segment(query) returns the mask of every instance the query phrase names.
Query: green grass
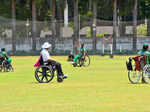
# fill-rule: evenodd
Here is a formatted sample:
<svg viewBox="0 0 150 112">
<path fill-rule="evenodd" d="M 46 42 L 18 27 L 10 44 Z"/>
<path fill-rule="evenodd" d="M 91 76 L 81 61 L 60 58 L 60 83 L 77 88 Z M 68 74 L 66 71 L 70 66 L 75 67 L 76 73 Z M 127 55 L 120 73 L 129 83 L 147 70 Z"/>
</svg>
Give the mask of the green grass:
<svg viewBox="0 0 150 112">
<path fill-rule="evenodd" d="M 130 84 L 127 77 L 127 72 L 125 64 L 127 57 L 120 57 L 118 56 L 113 59 L 109 59 L 108 57 L 91 56 L 91 65 L 86 68 L 73 68 L 70 63 L 66 61 L 67 57 L 60 56 L 62 57 L 55 57 L 58 61 L 62 63 L 63 71 L 68 74 L 69 78 L 62 83 L 57 83 L 56 76 L 52 82 L 45 84 L 40 84 L 35 80 L 34 75 L 35 67 L 34 69 L 33 65 L 37 59 L 37 57 L 13 57 L 13 63 L 15 70 L 14 72 L 6 73 L 0 73 L 0 112 L 150 112 L 149 102 L 150 104 L 150 89 L 148 84 Z"/>
</svg>

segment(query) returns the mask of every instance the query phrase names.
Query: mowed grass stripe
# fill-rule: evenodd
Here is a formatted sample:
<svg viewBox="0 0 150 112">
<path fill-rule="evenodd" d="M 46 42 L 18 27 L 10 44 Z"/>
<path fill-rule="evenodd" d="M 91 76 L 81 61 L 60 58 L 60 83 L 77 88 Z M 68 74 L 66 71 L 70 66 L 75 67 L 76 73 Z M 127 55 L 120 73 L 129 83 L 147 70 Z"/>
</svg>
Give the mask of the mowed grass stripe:
<svg viewBox="0 0 150 112">
<path fill-rule="evenodd" d="M 70 63 L 66 61 L 68 57 L 60 56 L 52 57 L 57 59 L 58 61 L 62 63 L 63 71 L 69 75 L 69 78 L 62 83 L 57 83 L 56 76 L 52 82 L 45 84 L 40 84 L 35 80 L 34 75 L 35 68 L 33 66 L 38 57 L 26 56 L 28 57 L 13 57 L 13 63 L 15 70 L 14 72 L 6 73 L 0 73 L 0 112 L 61 112 L 149 112 L 150 110 L 148 105 L 150 102 L 148 99 L 150 99 L 149 90 L 149 85 L 145 84 L 130 84 L 127 77 L 127 72 L 126 68 L 125 63 L 127 56 L 116 56 L 113 60 L 106 56 L 104 57 L 98 56 L 91 56 L 91 65 L 88 67 L 82 68 L 73 68 Z"/>
</svg>

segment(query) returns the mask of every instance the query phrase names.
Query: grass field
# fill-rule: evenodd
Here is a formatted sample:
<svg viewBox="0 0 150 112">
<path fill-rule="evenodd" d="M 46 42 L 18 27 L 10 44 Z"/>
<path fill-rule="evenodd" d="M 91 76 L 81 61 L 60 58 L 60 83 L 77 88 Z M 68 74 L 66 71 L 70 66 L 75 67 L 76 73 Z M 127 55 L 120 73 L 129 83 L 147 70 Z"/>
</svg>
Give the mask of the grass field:
<svg viewBox="0 0 150 112">
<path fill-rule="evenodd" d="M 64 72 L 68 74 L 69 78 L 62 83 L 57 83 L 56 76 L 52 82 L 45 84 L 38 84 L 34 77 L 34 72 L 35 68 L 33 66 L 38 57 L 13 57 L 13 63 L 15 70 L 14 72 L 6 73 L 0 73 L 0 112 L 150 112 L 150 105 L 149 107 L 150 99 L 150 85 L 144 84 L 130 84 L 127 77 L 127 73 L 125 63 L 127 57 L 116 56 L 114 59 L 110 59 L 107 57 L 91 56 L 91 65 L 86 68 L 73 68 L 70 63 L 67 62 L 67 57 L 60 56 L 62 57 L 55 57 L 58 61 L 62 63 L 63 68 Z"/>
</svg>

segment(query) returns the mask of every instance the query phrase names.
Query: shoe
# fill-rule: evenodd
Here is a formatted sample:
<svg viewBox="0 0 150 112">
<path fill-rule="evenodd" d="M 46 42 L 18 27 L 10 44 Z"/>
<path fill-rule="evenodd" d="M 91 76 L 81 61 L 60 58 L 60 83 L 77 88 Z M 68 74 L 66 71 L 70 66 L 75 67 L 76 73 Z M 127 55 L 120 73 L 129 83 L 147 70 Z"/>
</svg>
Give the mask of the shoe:
<svg viewBox="0 0 150 112">
<path fill-rule="evenodd" d="M 68 77 L 68 75 L 63 74 L 63 79 L 69 78 Z"/>
<path fill-rule="evenodd" d="M 68 75 L 62 74 L 64 75 L 59 76 L 59 78 L 64 79 L 68 78 Z"/>
<path fill-rule="evenodd" d="M 72 64 L 75 68 L 77 65 L 74 61 Z"/>
<path fill-rule="evenodd" d="M 63 79 L 59 77 L 58 79 L 57 77 L 57 82 L 62 83 L 63 81 Z"/>
</svg>

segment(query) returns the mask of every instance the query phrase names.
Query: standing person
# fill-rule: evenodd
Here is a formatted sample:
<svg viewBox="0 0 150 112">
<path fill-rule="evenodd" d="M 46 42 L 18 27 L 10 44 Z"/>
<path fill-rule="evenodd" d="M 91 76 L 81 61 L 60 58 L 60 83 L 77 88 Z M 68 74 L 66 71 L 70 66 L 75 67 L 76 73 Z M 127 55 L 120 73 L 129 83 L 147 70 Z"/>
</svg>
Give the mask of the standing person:
<svg viewBox="0 0 150 112">
<path fill-rule="evenodd" d="M 55 66 L 57 71 L 58 76 L 63 79 L 67 78 L 67 75 L 64 74 L 62 70 L 61 64 L 51 57 L 48 51 L 51 46 L 52 45 L 47 42 L 45 42 L 42 46 L 42 50 L 40 54 L 41 54 L 42 58 L 44 63 L 49 63 L 47 65 Z"/>
<path fill-rule="evenodd" d="M 81 44 L 80 52 L 81 53 L 77 54 L 73 60 L 73 66 L 76 67 L 77 65 L 77 60 L 85 57 L 86 53 L 85 49 L 84 48 L 84 43 Z"/>
</svg>

